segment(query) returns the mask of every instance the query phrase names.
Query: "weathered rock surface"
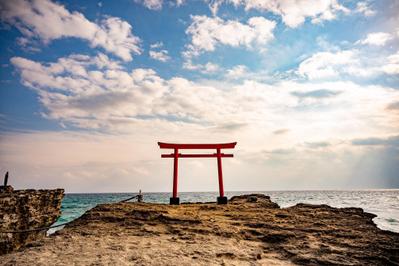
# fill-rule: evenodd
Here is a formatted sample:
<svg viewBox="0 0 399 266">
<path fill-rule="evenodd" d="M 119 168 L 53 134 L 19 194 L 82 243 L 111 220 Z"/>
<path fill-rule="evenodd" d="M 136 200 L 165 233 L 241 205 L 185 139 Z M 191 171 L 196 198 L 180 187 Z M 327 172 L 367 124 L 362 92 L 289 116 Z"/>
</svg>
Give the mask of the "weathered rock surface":
<svg viewBox="0 0 399 266">
<path fill-rule="evenodd" d="M 361 208 L 334 208 L 324 205 L 299 204 L 293 207 L 281 209 L 265 195 L 258 194 L 233 197 L 226 206 L 213 203 L 191 203 L 178 206 L 144 203 L 123 203 L 98 205 L 54 235 L 42 241 L 41 245 L 0 257 L 0 261 L 6 265 L 23 264 L 50 265 L 124 265 L 128 264 L 139 265 L 299 265 L 399 265 L 399 234 L 378 229 L 372 220 L 373 214 L 365 213 Z"/>
<path fill-rule="evenodd" d="M 7 190 L 3 190 L 0 194 L 0 255 L 30 244 L 35 241 L 46 235 L 46 230 L 42 231 L 35 231 L 19 233 L 2 233 L 6 231 L 18 231 L 46 227 L 54 223 L 60 215 L 61 202 L 64 194 L 64 189 L 48 190 L 14 190 L 7 187 Z"/>
</svg>

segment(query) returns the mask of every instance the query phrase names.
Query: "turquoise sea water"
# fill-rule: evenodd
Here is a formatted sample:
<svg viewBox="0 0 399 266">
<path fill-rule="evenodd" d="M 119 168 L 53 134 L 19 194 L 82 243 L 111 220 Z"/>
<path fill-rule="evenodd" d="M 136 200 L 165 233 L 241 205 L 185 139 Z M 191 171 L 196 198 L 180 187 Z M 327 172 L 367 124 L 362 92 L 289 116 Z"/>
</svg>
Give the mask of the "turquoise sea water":
<svg viewBox="0 0 399 266">
<path fill-rule="evenodd" d="M 373 213 L 378 216 L 373 220 L 379 228 L 396 232 L 399 232 L 399 190 L 362 190 L 358 191 L 273 191 L 251 192 L 226 192 L 227 197 L 238 195 L 253 193 L 262 193 L 270 196 L 273 201 L 277 203 L 282 207 L 292 206 L 298 203 L 325 204 L 335 207 L 358 207 L 362 208 L 367 212 Z M 116 202 L 123 200 L 135 195 L 135 193 L 99 193 L 97 194 L 66 194 L 62 203 L 62 215 L 55 224 L 65 223 L 73 220 L 79 217 L 86 211 L 92 208 L 98 204 Z M 216 201 L 217 192 L 183 192 L 179 194 L 180 202 L 203 202 Z M 170 193 L 144 193 L 144 202 L 169 203 Z M 55 232 L 53 228 L 49 233 Z"/>
</svg>

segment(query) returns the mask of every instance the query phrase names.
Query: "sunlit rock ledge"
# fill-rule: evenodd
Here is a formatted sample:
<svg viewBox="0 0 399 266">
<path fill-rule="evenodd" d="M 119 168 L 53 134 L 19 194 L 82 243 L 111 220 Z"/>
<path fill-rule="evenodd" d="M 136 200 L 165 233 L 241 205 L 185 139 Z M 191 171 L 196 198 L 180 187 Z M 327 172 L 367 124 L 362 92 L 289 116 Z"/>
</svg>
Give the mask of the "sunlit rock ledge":
<svg viewBox="0 0 399 266">
<path fill-rule="evenodd" d="M 53 235 L 44 239 L 37 246 L 2 256 L 1 261 L 5 264 L 29 265 L 44 264 L 60 265 L 64 264 L 89 265 L 106 264 L 119 265 L 123 264 L 144 265 L 288 265 L 296 264 L 313 265 L 397 265 L 399 261 L 399 234 L 377 228 L 372 219 L 376 216 L 357 208 L 333 208 L 326 205 L 299 204 L 288 208 L 281 208 L 267 196 L 259 194 L 232 197 L 226 206 L 213 203 L 190 203 L 177 206 L 147 203 L 125 203 L 101 204 L 88 211 L 84 215 Z"/>
</svg>

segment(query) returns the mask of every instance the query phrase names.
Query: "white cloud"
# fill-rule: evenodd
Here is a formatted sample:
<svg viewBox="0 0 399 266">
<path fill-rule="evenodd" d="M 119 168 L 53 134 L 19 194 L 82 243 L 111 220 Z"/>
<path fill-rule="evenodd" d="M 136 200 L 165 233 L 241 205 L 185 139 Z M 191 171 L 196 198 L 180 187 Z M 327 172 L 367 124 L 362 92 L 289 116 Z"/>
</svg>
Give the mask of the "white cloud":
<svg viewBox="0 0 399 266">
<path fill-rule="evenodd" d="M 395 74 L 399 74 L 399 51 L 394 54 L 390 55 L 387 59 L 387 63 L 384 65 L 383 66 L 383 71 L 388 74 L 395 75 Z"/>
<path fill-rule="evenodd" d="M 244 77 L 248 72 L 248 68 L 244 65 L 237 65 L 232 68 L 227 70 L 226 75 L 227 78 L 232 79 L 238 79 Z"/>
<path fill-rule="evenodd" d="M 176 0 L 176 4 L 177 6 L 181 6 L 181 5 L 185 4 L 186 0 Z"/>
<path fill-rule="evenodd" d="M 313 55 L 302 62 L 300 64 L 298 68 L 298 72 L 300 75 L 308 77 L 310 79 L 318 79 L 329 78 L 338 76 L 342 67 L 347 65 L 356 62 L 356 51 L 346 50 L 348 51 L 340 51 L 336 53 L 332 52 L 319 52 Z"/>
<path fill-rule="evenodd" d="M 165 80 L 159 77 L 152 69 L 135 69 L 129 73 L 103 55 L 93 58 L 80 55 L 74 55 L 66 58 L 61 58 L 55 63 L 43 64 L 19 57 L 11 58 L 12 63 L 20 72 L 23 85 L 33 88 L 38 93 L 40 101 L 48 110 L 45 115 L 47 118 L 85 128 L 118 128 L 118 126 L 131 125 L 144 117 L 156 119 L 172 119 L 186 121 L 200 121 L 207 112 L 205 106 L 197 105 L 197 101 L 207 100 L 201 98 L 213 97 L 214 89 L 203 88 L 181 78 L 176 78 Z M 193 93 L 197 95 L 196 99 L 190 98 Z"/>
<path fill-rule="evenodd" d="M 376 86 L 360 86 L 350 82 L 322 82 L 302 83 L 285 81 L 273 84 L 266 84 L 247 79 L 235 85 L 225 81 L 218 84 L 195 82 L 179 77 L 164 79 L 151 69 L 135 69 L 129 72 L 103 55 L 93 57 L 74 55 L 48 64 L 40 63 L 19 57 L 12 58 L 11 62 L 21 74 L 21 83 L 31 88 L 37 93 L 41 104 L 45 107 L 45 117 L 58 121 L 66 126 L 72 125 L 87 129 L 100 129 L 114 132 L 125 131 L 131 132 L 143 127 L 158 125 L 170 129 L 187 125 L 199 128 L 212 128 L 229 125 L 226 129 L 237 128 L 231 125 L 250 125 L 245 128 L 247 134 L 265 134 L 265 130 L 270 133 L 280 128 L 290 128 L 293 132 L 299 130 L 301 139 L 312 136 L 311 132 L 317 129 L 320 137 L 340 136 L 343 132 L 362 132 L 374 134 L 380 130 L 394 127 L 390 116 L 386 114 L 386 106 L 399 99 L 399 92 L 392 89 Z M 350 120 L 346 119 L 348 113 L 352 114 Z M 303 127 L 312 124 L 309 128 Z M 315 140 L 305 139 L 310 142 Z"/>
<path fill-rule="evenodd" d="M 350 50 L 346 50 L 334 52 L 318 52 L 301 62 L 298 68 L 298 74 L 311 80 L 322 79 L 332 79 L 341 78 L 345 76 L 356 77 L 360 77 L 364 79 L 372 78 L 382 74 L 394 75 L 398 73 L 399 64 L 398 53 L 386 56 L 379 53 L 377 55 L 368 52 L 355 49 Z"/>
<path fill-rule="evenodd" d="M 163 0 L 135 0 L 135 2 L 140 3 L 146 7 L 147 8 L 153 10 L 162 10 Z"/>
<path fill-rule="evenodd" d="M 149 53 L 150 57 L 154 59 L 162 62 L 166 62 L 166 61 L 170 60 L 170 55 L 169 57 L 168 52 L 167 50 L 163 50 L 155 51 L 150 50 Z"/>
<path fill-rule="evenodd" d="M 184 69 L 192 70 L 196 70 L 202 72 L 200 73 L 209 74 L 214 74 L 220 71 L 220 66 L 216 64 L 211 62 L 207 62 L 206 64 L 194 64 L 190 61 L 192 60 L 188 60 L 182 64 Z"/>
<path fill-rule="evenodd" d="M 340 4 L 337 0 L 326 0 L 322 1 L 318 0 L 298 0 L 294 1 L 288 0 L 272 0 L 268 1 L 258 0 L 215 0 L 213 1 L 205 0 L 206 2 L 210 2 L 210 7 L 213 14 L 216 15 L 219 7 L 224 2 L 232 4 L 236 6 L 244 6 L 246 10 L 255 9 L 261 11 L 271 12 L 281 16 L 284 23 L 288 26 L 294 28 L 304 23 L 306 18 L 310 18 L 313 23 L 319 23 L 325 20 L 332 20 L 336 18 L 338 12 L 350 13 L 348 9 Z"/>
<path fill-rule="evenodd" d="M 147 8 L 151 10 L 155 10 L 158 11 L 162 9 L 164 2 L 164 0 L 133 0 L 137 3 L 141 4 Z M 184 4 L 185 4 L 186 1 L 184 0 L 173 0 L 175 1 L 170 0 L 169 3 L 170 5 L 179 7 L 180 6 Z"/>
<path fill-rule="evenodd" d="M 170 60 L 170 56 L 168 55 L 168 51 L 164 49 L 160 49 L 163 47 L 163 43 L 161 42 L 156 42 L 158 43 L 151 44 L 149 53 L 150 57 L 156 60 L 163 62 L 165 62 Z"/>
<path fill-rule="evenodd" d="M 365 1 L 364 1 L 356 3 L 356 7 L 355 12 L 360 13 L 367 17 L 374 16 L 376 13 L 376 11 L 371 8 L 369 3 Z"/>
<path fill-rule="evenodd" d="M 160 48 L 163 47 L 163 42 L 157 42 L 150 45 L 151 50 L 152 49 Z"/>
<path fill-rule="evenodd" d="M 98 24 L 92 22 L 85 18 L 83 14 L 76 11 L 71 13 L 62 5 L 46 0 L 35 0 L 31 1 L 23 0 L 17 0 L 13 1 L 0 1 L 1 8 L 0 15 L 1 19 L 6 22 L 17 27 L 27 39 L 38 39 L 45 43 L 49 43 L 53 40 L 62 38 L 73 37 L 83 39 L 89 42 L 92 47 L 101 47 L 106 51 L 114 54 L 126 61 L 132 60 L 132 54 L 140 54 L 141 50 L 139 46 L 140 42 L 139 38 L 133 35 L 131 25 L 127 22 L 115 17 L 108 17 L 104 19 Z"/>
<path fill-rule="evenodd" d="M 274 38 L 273 31 L 276 25 L 276 22 L 268 20 L 262 17 L 252 17 L 244 24 L 234 20 L 229 20 L 225 21 L 220 18 L 216 17 L 211 18 L 206 16 L 192 16 L 192 24 L 187 28 L 186 33 L 191 36 L 191 44 L 188 45 L 188 49 L 184 54 L 187 58 L 197 55 L 204 51 L 214 51 L 217 45 L 226 45 L 234 47 L 242 46 L 247 48 L 251 48 L 255 46 L 264 46 Z"/>
<path fill-rule="evenodd" d="M 389 41 L 393 39 L 393 37 L 391 34 L 383 32 L 377 32 L 373 33 L 369 33 L 366 38 L 357 42 L 358 43 L 365 45 L 372 45 L 379 46 L 383 46 Z"/>
</svg>

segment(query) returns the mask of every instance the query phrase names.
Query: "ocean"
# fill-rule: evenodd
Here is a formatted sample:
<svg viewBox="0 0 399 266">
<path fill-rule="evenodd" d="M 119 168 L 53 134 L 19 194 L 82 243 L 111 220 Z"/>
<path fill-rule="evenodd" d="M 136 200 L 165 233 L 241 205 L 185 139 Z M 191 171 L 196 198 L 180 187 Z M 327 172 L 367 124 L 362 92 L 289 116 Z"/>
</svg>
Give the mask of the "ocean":
<svg viewBox="0 0 399 266">
<path fill-rule="evenodd" d="M 237 195 L 256 193 L 261 193 L 270 196 L 273 201 L 279 204 L 281 208 L 292 206 L 298 203 L 325 204 L 335 207 L 358 207 L 362 208 L 367 212 L 378 215 L 373 219 L 379 228 L 395 232 L 399 232 L 399 189 L 393 189 L 391 190 L 375 190 L 317 191 L 274 191 L 248 192 L 227 192 L 225 193 L 228 198 Z M 136 193 L 101 193 L 79 194 L 70 193 L 72 194 L 66 194 L 62 202 L 62 214 L 55 224 L 55 225 L 71 221 L 79 217 L 85 212 L 98 204 L 117 202 L 132 197 Z M 203 202 L 216 201 L 217 192 L 182 192 L 178 194 L 181 202 Z M 144 193 L 144 202 L 163 203 L 169 204 L 170 193 Z M 63 227 L 48 230 L 49 235 Z"/>
</svg>

